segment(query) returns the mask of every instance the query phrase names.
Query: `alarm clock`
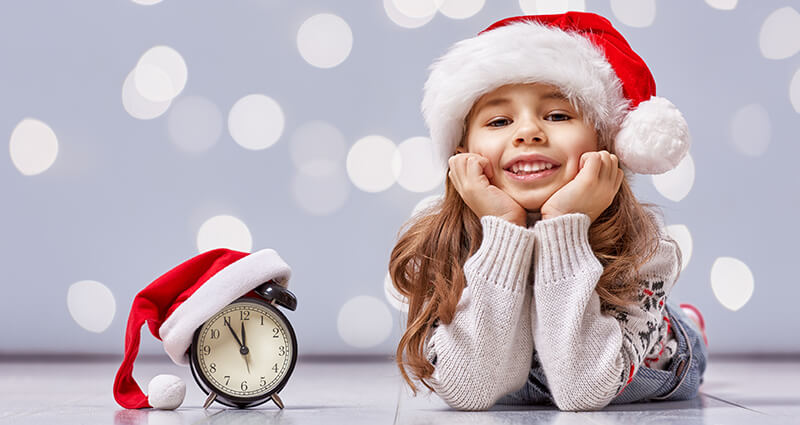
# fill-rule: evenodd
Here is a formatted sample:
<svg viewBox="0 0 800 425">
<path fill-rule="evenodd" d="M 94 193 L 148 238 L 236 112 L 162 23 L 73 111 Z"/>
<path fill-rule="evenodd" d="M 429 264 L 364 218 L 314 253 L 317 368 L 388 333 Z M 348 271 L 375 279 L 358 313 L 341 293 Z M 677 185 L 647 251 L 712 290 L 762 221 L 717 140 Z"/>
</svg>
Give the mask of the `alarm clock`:
<svg viewBox="0 0 800 425">
<path fill-rule="evenodd" d="M 280 306 L 292 311 L 296 309 L 297 299 L 289 290 L 271 280 L 253 290 L 260 298 L 244 296 L 226 306 L 205 322 L 195 331 L 189 351 L 191 372 L 200 387 L 208 396 L 204 404 L 206 409 L 215 401 L 230 407 L 245 408 L 257 406 L 271 399 L 281 410 L 284 406 L 278 394 L 287 383 L 294 369 L 297 358 L 297 342 L 295 333 L 289 321 L 276 306 Z"/>
</svg>

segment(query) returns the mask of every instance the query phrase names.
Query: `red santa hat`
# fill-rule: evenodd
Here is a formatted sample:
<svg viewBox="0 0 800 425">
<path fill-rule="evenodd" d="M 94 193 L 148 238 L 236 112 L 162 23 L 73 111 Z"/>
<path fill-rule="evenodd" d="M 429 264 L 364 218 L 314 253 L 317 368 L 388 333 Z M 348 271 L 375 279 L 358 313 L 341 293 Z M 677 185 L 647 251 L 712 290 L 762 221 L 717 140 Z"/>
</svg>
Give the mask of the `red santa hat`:
<svg viewBox="0 0 800 425">
<path fill-rule="evenodd" d="M 611 149 L 620 159 L 622 165 L 634 172 L 644 174 L 659 174 L 674 169 L 688 151 L 690 140 L 688 127 L 681 113 L 670 101 L 656 96 L 655 83 L 648 67 L 607 19 L 592 13 L 568 12 L 563 14 L 512 17 L 496 22 L 476 36 L 457 43 L 432 65 L 430 75 L 425 85 L 422 110 L 440 161 L 443 165 L 454 153 L 463 136 L 466 118 L 473 105 L 483 95 L 507 84 L 540 82 L 557 86 L 609 142 L 613 141 Z"/>
<path fill-rule="evenodd" d="M 146 396 L 132 376 L 133 367 L 139 348 L 141 327 L 147 321 L 151 333 L 163 342 L 164 349 L 172 360 L 179 365 L 188 365 L 187 350 L 191 343 L 195 330 L 225 306 L 264 283 L 271 280 L 287 287 L 291 271 L 289 267 L 274 250 L 266 249 L 251 254 L 225 249 L 216 249 L 197 255 L 169 271 L 154 281 L 135 296 L 127 324 L 124 358 L 115 378 L 114 387 L 114 396 L 119 405 L 126 408 L 164 407 L 175 408 L 183 399 L 183 392 L 175 405 L 174 394 L 161 394 L 162 391 L 175 391 L 174 381 L 151 382 L 150 390 L 157 389 L 159 393 Z M 179 378 L 174 377 L 180 385 L 182 392 L 185 388 Z M 161 400 L 174 399 L 164 405 Z M 160 401 L 153 403 L 154 398 Z"/>
</svg>

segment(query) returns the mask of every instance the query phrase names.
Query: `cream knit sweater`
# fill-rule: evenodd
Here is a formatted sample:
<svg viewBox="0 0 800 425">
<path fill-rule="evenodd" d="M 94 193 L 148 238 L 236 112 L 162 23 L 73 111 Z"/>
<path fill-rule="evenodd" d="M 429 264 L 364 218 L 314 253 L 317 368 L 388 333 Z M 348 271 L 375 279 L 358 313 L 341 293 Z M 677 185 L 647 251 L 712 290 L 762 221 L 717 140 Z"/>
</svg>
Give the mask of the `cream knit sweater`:
<svg viewBox="0 0 800 425">
<path fill-rule="evenodd" d="M 455 409 L 482 410 L 492 406 L 504 395 L 525 385 L 535 347 L 557 408 L 564 410 L 585 410 L 602 408 L 621 392 L 645 360 L 661 353 L 671 337 L 663 306 L 680 270 L 679 250 L 676 243 L 666 235 L 661 224 L 660 241 L 656 254 L 640 271 L 642 286 L 638 304 L 622 309 L 602 305 L 595 288 L 603 269 L 588 243 L 589 217 L 583 214 L 570 214 L 536 222 L 532 228 L 523 228 L 496 217 L 482 217 L 483 240 L 479 249 L 463 266 L 467 282 L 451 324 L 438 324 L 428 336 L 426 357 L 435 367 L 431 383 L 437 394 Z"/>
</svg>

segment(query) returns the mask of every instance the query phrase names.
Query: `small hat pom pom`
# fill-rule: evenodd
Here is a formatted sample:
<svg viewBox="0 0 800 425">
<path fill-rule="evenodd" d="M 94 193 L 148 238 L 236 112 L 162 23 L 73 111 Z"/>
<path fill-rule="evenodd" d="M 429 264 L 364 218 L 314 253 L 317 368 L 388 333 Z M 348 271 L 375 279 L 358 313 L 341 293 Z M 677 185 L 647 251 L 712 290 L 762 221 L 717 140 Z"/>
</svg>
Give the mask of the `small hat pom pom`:
<svg viewBox="0 0 800 425">
<path fill-rule="evenodd" d="M 148 402 L 154 408 L 158 409 L 171 410 L 175 409 L 181 405 L 184 399 L 186 391 L 185 383 L 178 376 L 166 374 L 162 374 L 154 377 L 148 384 Z"/>
<path fill-rule="evenodd" d="M 659 97 L 653 97 L 648 100 L 640 103 L 637 108 L 630 112 L 623 121 L 621 129 L 617 135 L 615 142 L 615 152 L 625 167 L 636 173 L 643 174 L 660 174 L 674 169 L 689 150 L 690 140 L 688 125 L 679 110 L 669 100 Z"/>
</svg>

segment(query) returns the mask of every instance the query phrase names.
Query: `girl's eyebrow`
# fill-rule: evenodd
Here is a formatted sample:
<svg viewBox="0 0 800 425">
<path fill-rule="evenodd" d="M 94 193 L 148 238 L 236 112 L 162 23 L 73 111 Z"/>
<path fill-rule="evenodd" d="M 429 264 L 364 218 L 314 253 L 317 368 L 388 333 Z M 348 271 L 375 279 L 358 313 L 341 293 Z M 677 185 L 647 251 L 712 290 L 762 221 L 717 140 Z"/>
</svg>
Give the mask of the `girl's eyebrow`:
<svg viewBox="0 0 800 425">
<path fill-rule="evenodd" d="M 569 101 L 567 97 L 562 93 L 557 91 L 552 91 L 554 92 L 549 92 L 541 96 L 541 99 L 545 100 L 546 99 L 554 99 L 558 100 Z"/>
</svg>

